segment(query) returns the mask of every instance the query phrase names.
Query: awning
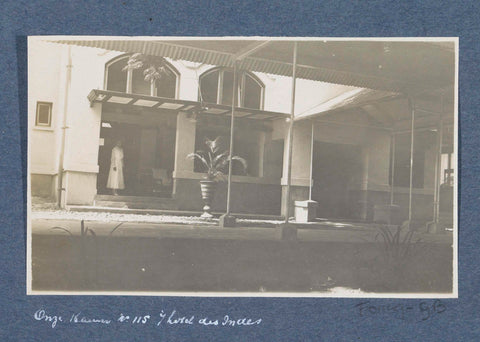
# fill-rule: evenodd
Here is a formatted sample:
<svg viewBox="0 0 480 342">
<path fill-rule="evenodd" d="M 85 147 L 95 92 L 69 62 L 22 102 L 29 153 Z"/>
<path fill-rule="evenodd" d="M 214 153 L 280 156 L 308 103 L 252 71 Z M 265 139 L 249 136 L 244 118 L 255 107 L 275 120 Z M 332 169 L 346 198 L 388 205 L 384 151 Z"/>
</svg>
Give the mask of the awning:
<svg viewBox="0 0 480 342">
<path fill-rule="evenodd" d="M 343 111 L 368 105 L 382 101 L 401 97 L 402 95 L 397 93 L 371 90 L 372 89 L 359 88 L 348 91 L 325 102 L 309 110 L 309 111 L 296 116 L 295 121 L 320 117 L 339 111 Z"/>
<path fill-rule="evenodd" d="M 176 99 L 127 93 L 112 91 L 94 89 L 87 95 L 91 105 L 95 103 L 109 103 L 126 105 L 178 112 L 185 112 L 194 115 L 231 116 L 231 106 L 207 103 L 203 103 L 195 101 L 180 100 Z M 235 117 L 245 119 L 269 121 L 289 118 L 290 114 L 239 107 L 235 107 Z"/>
<path fill-rule="evenodd" d="M 406 40 L 320 40 L 297 40 L 298 44 L 297 78 L 393 92 L 406 92 L 412 94 L 450 87 L 455 84 L 455 44 L 452 38 L 440 42 L 416 39 Z M 57 43 L 91 47 L 123 52 L 137 52 L 188 61 L 228 67 L 232 67 L 235 60 L 239 63 L 238 68 L 246 70 L 286 76 L 292 76 L 292 58 L 293 40 L 260 38 L 248 39 L 235 39 L 231 38 L 221 39 L 167 39 L 115 37 L 98 39 L 93 37 L 79 37 L 79 39 L 50 39 L 48 40 Z"/>
</svg>

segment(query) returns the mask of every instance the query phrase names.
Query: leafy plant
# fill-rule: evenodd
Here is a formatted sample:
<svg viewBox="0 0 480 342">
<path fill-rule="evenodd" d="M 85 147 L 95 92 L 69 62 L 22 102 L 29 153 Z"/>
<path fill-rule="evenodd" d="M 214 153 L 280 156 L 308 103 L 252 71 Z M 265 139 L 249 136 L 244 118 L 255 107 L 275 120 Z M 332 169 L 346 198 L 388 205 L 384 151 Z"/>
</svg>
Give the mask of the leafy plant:
<svg viewBox="0 0 480 342">
<path fill-rule="evenodd" d="M 136 53 L 131 55 L 128 61 L 126 66 L 122 69 L 123 71 L 139 69 L 145 66 L 145 69 L 143 73 L 145 81 L 153 83 L 157 80 L 161 79 L 164 75 L 168 75 L 167 69 L 165 65 L 165 61 L 162 57 L 146 55 L 141 53 Z"/>
<path fill-rule="evenodd" d="M 230 161 L 236 160 L 242 164 L 244 171 L 247 169 L 247 164 L 246 160 L 238 156 L 234 156 L 230 157 L 228 150 L 221 150 L 220 137 L 218 137 L 214 140 L 205 139 L 205 144 L 207 147 L 206 151 L 201 150 L 194 153 L 190 153 L 186 158 L 199 160 L 202 164 L 206 173 L 206 179 L 213 181 L 221 181 L 225 179 L 225 172 L 227 172 Z"/>
<path fill-rule="evenodd" d="M 397 264 L 409 256 L 413 247 L 421 240 L 419 239 L 413 242 L 414 231 L 409 229 L 410 225 L 409 221 L 405 221 L 402 225 L 398 225 L 393 233 L 388 226 L 380 226 L 378 232 L 375 237 L 375 241 L 382 240 L 383 242 L 382 248 L 383 254 L 387 262 Z M 402 233 L 406 227 L 409 230 L 405 233 Z"/>
<path fill-rule="evenodd" d="M 91 234 L 92 236 L 96 236 L 95 232 L 90 228 L 86 227 L 84 223 L 84 220 L 81 220 L 80 225 L 81 230 L 80 231 L 80 236 L 83 237 L 88 236 L 86 235 Z M 52 227 L 51 230 L 60 230 L 64 231 L 70 235 L 71 236 L 73 236 L 72 232 L 68 229 L 60 226 L 54 226 L 56 227 Z"/>
</svg>

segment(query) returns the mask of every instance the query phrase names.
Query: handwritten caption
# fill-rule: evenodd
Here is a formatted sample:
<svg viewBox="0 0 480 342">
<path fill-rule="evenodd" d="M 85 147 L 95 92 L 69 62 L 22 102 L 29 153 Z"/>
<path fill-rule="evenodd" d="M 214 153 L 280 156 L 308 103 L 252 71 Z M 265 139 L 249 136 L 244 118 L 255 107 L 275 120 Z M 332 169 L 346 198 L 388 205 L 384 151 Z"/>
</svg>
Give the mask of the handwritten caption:
<svg viewBox="0 0 480 342">
<path fill-rule="evenodd" d="M 447 309 L 446 305 L 439 299 L 437 299 L 430 301 L 421 301 L 415 304 L 407 304 L 403 303 L 395 304 L 376 304 L 369 301 L 360 302 L 354 307 L 360 317 L 369 317 L 390 316 L 400 320 L 420 322 L 424 322 L 444 313 Z"/>
<path fill-rule="evenodd" d="M 83 324 L 112 325 L 116 324 L 142 326 L 150 325 L 158 327 L 167 326 L 191 326 L 195 325 L 202 326 L 225 327 L 242 327 L 259 325 L 263 322 L 261 318 L 255 318 L 243 317 L 235 318 L 227 314 L 219 318 L 210 318 L 206 316 L 186 315 L 180 313 L 175 310 L 166 312 L 162 309 L 160 313 L 154 314 L 149 314 L 133 315 L 121 313 L 111 318 L 99 317 L 95 317 L 79 312 L 64 316 L 49 313 L 44 309 L 40 309 L 35 312 L 33 316 L 35 320 L 48 324 L 51 328 L 55 328 L 61 325 L 74 324 Z"/>
</svg>

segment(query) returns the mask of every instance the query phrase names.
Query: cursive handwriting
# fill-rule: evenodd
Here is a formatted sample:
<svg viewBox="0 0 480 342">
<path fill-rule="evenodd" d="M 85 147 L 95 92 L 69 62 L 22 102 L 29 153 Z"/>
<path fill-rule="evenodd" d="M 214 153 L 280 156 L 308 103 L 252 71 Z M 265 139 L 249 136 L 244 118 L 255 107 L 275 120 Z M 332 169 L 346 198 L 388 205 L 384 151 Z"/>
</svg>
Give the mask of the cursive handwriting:
<svg viewBox="0 0 480 342">
<path fill-rule="evenodd" d="M 361 302 L 355 305 L 355 309 L 360 317 L 375 317 L 388 315 L 401 320 L 417 320 L 419 323 L 430 319 L 435 316 L 443 313 L 447 309 L 444 303 L 438 299 L 431 301 L 421 301 L 416 304 L 407 304 L 403 303 L 395 304 L 375 304 L 369 301 Z"/>
<path fill-rule="evenodd" d="M 75 314 L 72 314 L 70 319 L 70 323 L 83 323 L 87 324 L 91 323 L 110 324 L 111 322 L 111 320 L 100 318 L 102 319 L 93 318 L 89 318 L 82 315 L 80 311 L 79 313 Z"/>
<path fill-rule="evenodd" d="M 47 315 L 44 309 L 40 309 L 36 311 L 34 315 L 35 320 L 40 321 L 44 321 L 50 323 L 52 328 L 55 328 L 58 322 L 63 322 L 63 320 L 61 316 L 53 315 Z"/>
<path fill-rule="evenodd" d="M 182 313 L 176 310 L 168 311 L 162 310 L 157 314 L 131 314 L 121 313 L 113 318 L 97 317 L 93 317 L 85 314 L 81 311 L 72 314 L 66 315 L 66 319 L 59 315 L 48 314 L 45 309 L 39 309 L 33 315 L 35 320 L 48 323 L 51 328 L 54 328 L 61 324 L 92 324 L 111 325 L 116 324 L 142 326 L 143 325 L 154 325 L 158 327 L 165 326 L 191 326 L 196 325 L 200 326 L 225 327 L 242 327 L 260 325 L 262 322 L 262 318 L 236 317 L 226 314 L 218 318 L 205 316 L 196 317 L 195 315 Z"/>
</svg>

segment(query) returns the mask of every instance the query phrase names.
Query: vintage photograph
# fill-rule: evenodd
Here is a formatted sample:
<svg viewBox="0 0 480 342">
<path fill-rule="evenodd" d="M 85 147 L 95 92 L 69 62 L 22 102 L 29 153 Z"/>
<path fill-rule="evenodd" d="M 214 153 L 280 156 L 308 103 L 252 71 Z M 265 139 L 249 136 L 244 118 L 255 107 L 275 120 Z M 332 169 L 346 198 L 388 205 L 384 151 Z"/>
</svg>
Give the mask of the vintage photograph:
<svg viewBox="0 0 480 342">
<path fill-rule="evenodd" d="M 333 38 L 32 36 L 28 38 L 28 161 L 27 294 L 103 294 L 209 296 L 396 297 L 457 297 L 458 38 Z"/>
</svg>

